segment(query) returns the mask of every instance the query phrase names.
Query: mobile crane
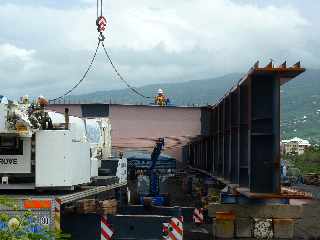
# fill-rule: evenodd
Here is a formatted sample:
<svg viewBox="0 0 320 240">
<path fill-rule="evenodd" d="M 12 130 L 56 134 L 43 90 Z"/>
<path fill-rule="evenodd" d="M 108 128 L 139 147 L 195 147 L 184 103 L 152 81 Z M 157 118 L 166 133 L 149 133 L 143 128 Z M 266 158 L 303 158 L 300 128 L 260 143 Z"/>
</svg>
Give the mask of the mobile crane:
<svg viewBox="0 0 320 240">
<path fill-rule="evenodd" d="M 36 217 L 36 224 L 49 227 L 53 231 L 64 227 L 66 213 L 63 209 L 76 205 L 79 200 L 89 198 L 104 200 L 107 193 L 120 192 L 122 197 L 126 192 L 127 178 L 127 170 L 126 159 L 111 159 L 111 125 L 108 118 L 82 118 L 69 116 L 67 108 L 64 114 L 46 110 L 43 104 L 32 104 L 1 100 L 0 105 L 0 199 L 4 196 L 8 197 L 17 203 L 17 209 L 11 209 L 5 206 L 0 205 L 0 213 L 7 212 L 20 216 L 27 210 L 32 210 Z M 113 173 L 109 167 L 110 163 L 115 165 Z M 0 220 L 0 230 L 2 225 Z"/>
</svg>

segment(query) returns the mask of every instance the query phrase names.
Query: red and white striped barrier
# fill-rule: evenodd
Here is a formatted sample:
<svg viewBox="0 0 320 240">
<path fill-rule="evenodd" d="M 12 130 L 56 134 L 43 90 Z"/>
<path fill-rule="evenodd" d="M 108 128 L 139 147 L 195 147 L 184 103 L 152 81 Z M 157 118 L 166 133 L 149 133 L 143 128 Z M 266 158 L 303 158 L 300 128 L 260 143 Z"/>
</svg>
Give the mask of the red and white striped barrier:
<svg viewBox="0 0 320 240">
<path fill-rule="evenodd" d="M 169 238 L 168 234 L 169 228 L 169 226 L 170 228 L 169 223 L 163 223 L 163 227 L 162 230 L 163 234 L 163 238 L 164 240 L 168 240 Z"/>
<path fill-rule="evenodd" d="M 163 223 L 163 229 L 164 235 L 163 239 L 170 240 L 183 240 L 183 224 L 182 219 L 177 218 L 173 217 L 175 218 L 171 218 L 169 223 Z"/>
<path fill-rule="evenodd" d="M 202 224 L 204 223 L 204 217 L 203 212 L 204 212 L 203 208 L 197 209 L 199 208 L 195 208 L 194 211 L 193 216 L 193 220 L 195 223 Z"/>
<path fill-rule="evenodd" d="M 102 216 L 101 219 L 101 240 L 111 240 L 113 235 L 114 235 L 114 232 L 109 223 L 106 216 Z"/>
</svg>

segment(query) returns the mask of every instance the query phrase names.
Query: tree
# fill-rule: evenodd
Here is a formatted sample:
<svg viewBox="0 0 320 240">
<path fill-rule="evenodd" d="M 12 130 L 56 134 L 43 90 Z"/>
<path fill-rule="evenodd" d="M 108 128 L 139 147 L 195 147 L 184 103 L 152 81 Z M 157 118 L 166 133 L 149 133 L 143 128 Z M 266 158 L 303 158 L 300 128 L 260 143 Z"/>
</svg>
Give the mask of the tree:
<svg viewBox="0 0 320 240">
<path fill-rule="evenodd" d="M 291 164 L 295 167 L 300 169 L 301 170 L 303 174 L 314 173 L 320 173 L 320 148 L 317 146 L 313 147 L 311 147 L 307 149 L 306 149 L 304 153 L 300 155 L 295 155 L 289 154 L 291 155 L 285 155 L 284 158 L 288 160 L 290 164 Z"/>
</svg>

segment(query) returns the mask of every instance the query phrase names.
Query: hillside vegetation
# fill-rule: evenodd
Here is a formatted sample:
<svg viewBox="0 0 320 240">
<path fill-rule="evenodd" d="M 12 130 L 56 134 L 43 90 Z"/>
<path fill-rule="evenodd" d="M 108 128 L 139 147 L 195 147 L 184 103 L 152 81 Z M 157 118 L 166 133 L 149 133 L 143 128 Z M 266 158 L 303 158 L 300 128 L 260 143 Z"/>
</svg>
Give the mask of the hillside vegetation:
<svg viewBox="0 0 320 240">
<path fill-rule="evenodd" d="M 302 175 L 310 173 L 319 174 L 320 174 L 320 148 L 318 147 L 312 147 L 308 149 L 301 155 L 287 155 L 283 158 L 289 160 L 289 163 L 300 170 Z"/>
<path fill-rule="evenodd" d="M 313 142 L 320 142 L 320 70 L 308 70 L 296 79 L 288 83 L 282 87 L 281 97 L 282 133 L 286 138 L 296 136 L 309 139 Z"/>
</svg>

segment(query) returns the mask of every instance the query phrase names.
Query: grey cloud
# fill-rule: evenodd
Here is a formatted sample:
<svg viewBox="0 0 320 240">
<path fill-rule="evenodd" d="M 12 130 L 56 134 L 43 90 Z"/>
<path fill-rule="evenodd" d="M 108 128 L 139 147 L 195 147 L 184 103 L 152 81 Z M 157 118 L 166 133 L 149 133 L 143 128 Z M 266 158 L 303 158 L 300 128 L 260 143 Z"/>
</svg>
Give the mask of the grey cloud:
<svg viewBox="0 0 320 240">
<path fill-rule="evenodd" d="M 21 0 L 1 0 L 1 4 L 3 5 L 7 4 L 11 4 L 23 6 L 42 7 L 52 8 L 57 9 L 63 9 L 74 8 L 87 7 L 91 5 L 90 1 L 72 0 Z"/>
<path fill-rule="evenodd" d="M 320 56 L 319 31 L 315 31 L 313 19 L 309 19 L 305 13 L 306 9 L 300 9 L 300 4 L 294 5 L 289 9 L 284 7 L 285 0 L 281 0 L 282 4 L 272 1 L 267 5 L 260 2 L 257 8 L 254 1 L 245 0 L 240 4 L 236 1 L 221 0 L 213 1 L 205 0 L 193 1 L 162 1 L 155 4 L 147 0 L 111 2 L 106 11 L 110 25 L 107 31 L 106 45 L 115 63 L 126 78 L 132 85 L 141 86 L 146 84 L 175 82 L 212 77 L 234 72 L 244 72 L 257 60 L 267 63 L 271 57 L 279 63 L 287 59 L 290 64 L 300 59 L 306 67 L 320 68 L 318 60 Z M 17 97 L 23 94 L 35 95 L 42 94 L 52 97 L 62 94 L 80 79 L 93 52 L 97 38 L 94 25 L 95 9 L 93 2 L 83 0 L 76 8 L 73 1 L 46 1 L 24 1 L 22 5 L 14 1 L 1 1 L 0 6 L 1 24 L 0 45 L 9 44 L 28 51 L 35 50 L 29 63 L 15 58 L 0 59 L 0 86 L 4 94 Z M 95 67 L 75 94 L 86 93 L 94 91 L 116 89 L 124 87 L 115 74 L 100 50 Z M 23 11 L 23 19 L 15 19 L 15 15 Z M 31 62 L 35 65 L 29 69 L 25 67 Z"/>
</svg>

